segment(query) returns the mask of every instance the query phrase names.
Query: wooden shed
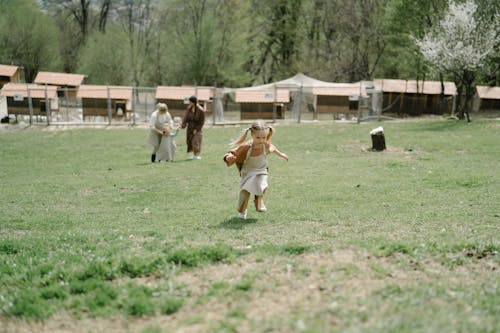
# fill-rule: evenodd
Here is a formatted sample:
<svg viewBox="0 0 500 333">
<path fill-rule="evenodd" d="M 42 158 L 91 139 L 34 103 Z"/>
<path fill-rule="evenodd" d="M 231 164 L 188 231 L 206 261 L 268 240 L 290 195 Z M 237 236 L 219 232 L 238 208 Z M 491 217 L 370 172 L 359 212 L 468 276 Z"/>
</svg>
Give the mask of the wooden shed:
<svg viewBox="0 0 500 333">
<path fill-rule="evenodd" d="M 9 115 L 30 115 L 30 104 L 32 109 L 33 115 L 46 115 L 47 102 L 48 100 L 50 110 L 57 110 L 58 106 L 57 87 L 45 86 L 33 84 L 6 83 L 0 91 L 0 95 L 7 97 L 7 109 Z"/>
<path fill-rule="evenodd" d="M 78 88 L 77 97 L 81 99 L 83 121 L 86 117 L 95 116 L 109 117 L 110 111 L 112 118 L 125 120 L 129 118 L 128 116 L 132 110 L 132 103 L 133 91 L 132 87 L 126 86 L 89 85 L 82 85 Z"/>
<path fill-rule="evenodd" d="M 212 102 L 214 95 L 215 88 L 211 87 L 177 86 L 158 86 L 156 89 L 156 99 L 157 103 L 163 103 L 167 104 L 168 110 L 172 117 L 183 117 L 187 108 L 187 99 L 191 96 L 196 96 L 199 102 L 204 108 L 207 116 L 211 115 L 212 109 Z"/>
<path fill-rule="evenodd" d="M 35 78 L 34 83 L 39 84 L 46 84 L 52 86 L 56 86 L 58 89 L 58 97 L 76 97 L 78 87 L 82 85 L 85 75 L 79 74 L 75 74 L 52 72 L 45 72 L 41 71 L 43 72 L 39 72 Z"/>
<path fill-rule="evenodd" d="M 0 65 L 0 89 L 7 83 L 11 82 L 14 83 L 19 83 L 20 81 L 20 68 L 17 66 L 4 65 Z"/>
<path fill-rule="evenodd" d="M 442 114 L 451 113 L 453 106 L 453 98 L 456 94 L 456 87 L 454 82 L 443 82 L 444 92 L 440 81 L 423 81 L 409 80 L 387 79 L 374 79 L 374 90 L 383 92 L 383 109 L 385 113 L 392 113 L 400 115 L 411 115 L 416 116 L 424 114 Z M 443 98 L 440 97 L 443 93 Z"/>
<path fill-rule="evenodd" d="M 366 94 L 362 86 L 361 81 L 357 83 L 348 83 L 342 84 L 340 83 L 335 86 L 327 86 L 323 87 L 319 86 L 311 88 L 312 92 L 316 99 L 316 111 L 319 113 L 332 113 L 353 114 L 357 114 L 358 110 L 358 98 L 350 98 L 353 96 L 358 97 Z"/>
<path fill-rule="evenodd" d="M 285 111 L 285 104 L 290 102 L 290 97 L 289 90 L 285 89 L 267 89 L 245 88 L 235 90 L 235 102 L 240 104 L 240 120 L 253 119 L 274 119 L 273 114 L 273 110 L 276 110 L 276 119 L 283 119 Z"/>
<path fill-rule="evenodd" d="M 476 88 L 476 104 L 475 111 L 500 111 L 500 87 L 478 86 Z"/>
</svg>

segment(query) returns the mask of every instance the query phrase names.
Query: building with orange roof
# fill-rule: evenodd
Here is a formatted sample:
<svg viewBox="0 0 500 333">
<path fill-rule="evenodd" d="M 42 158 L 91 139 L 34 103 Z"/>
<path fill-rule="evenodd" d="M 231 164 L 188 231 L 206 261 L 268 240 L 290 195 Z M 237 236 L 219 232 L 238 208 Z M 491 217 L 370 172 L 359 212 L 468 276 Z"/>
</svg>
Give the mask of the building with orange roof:
<svg viewBox="0 0 500 333">
<path fill-rule="evenodd" d="M 500 87 L 478 86 L 476 88 L 476 97 L 474 103 L 474 111 L 500 111 Z"/>
<path fill-rule="evenodd" d="M 129 86 L 117 86 L 95 85 L 82 85 L 78 87 L 77 98 L 81 98 L 83 120 L 88 117 L 93 116 L 99 116 L 116 118 L 127 119 L 129 114 L 132 110 L 133 89 Z"/>
<path fill-rule="evenodd" d="M 20 67 L 16 66 L 6 65 L 1 65 L 0 63 L 0 89 L 7 83 L 11 82 L 14 83 L 18 83 L 21 81 L 20 78 Z"/>
<path fill-rule="evenodd" d="M 400 115 L 411 115 L 416 116 L 424 114 L 442 114 L 451 113 L 453 108 L 453 99 L 456 94 L 456 87 L 454 82 L 445 81 L 442 85 L 440 81 L 430 81 L 391 79 L 374 79 L 374 90 L 383 93 L 383 109 L 385 113 L 392 113 Z"/>
<path fill-rule="evenodd" d="M 9 115 L 41 115 L 45 116 L 47 109 L 52 110 L 58 110 L 58 104 L 57 87 L 45 86 L 35 84 L 13 83 L 6 83 L 0 91 L 0 96 L 3 96 L 7 98 L 7 109 Z"/>
<path fill-rule="evenodd" d="M 56 86 L 58 89 L 58 94 L 60 97 L 67 96 L 72 97 L 76 96 L 77 90 L 80 85 L 82 85 L 84 80 L 86 76 L 82 74 L 61 73 L 57 72 L 46 72 L 42 71 L 37 73 L 37 75 L 34 80 L 34 83 L 44 85 Z"/>
<path fill-rule="evenodd" d="M 256 88 L 244 88 L 235 90 L 235 102 L 240 104 L 240 120 L 249 119 L 273 119 L 273 112 L 277 112 L 274 116 L 278 119 L 284 119 L 285 104 L 290 103 L 290 95 L 288 89 Z"/>
<path fill-rule="evenodd" d="M 168 110 L 172 117 L 178 116 L 183 118 L 187 105 L 187 101 L 190 96 L 196 96 L 199 102 L 208 114 L 211 114 L 212 102 L 215 92 L 215 88 L 202 86 L 201 87 L 193 86 L 157 86 L 155 97 L 157 103 L 163 103 L 167 104 Z"/>
</svg>

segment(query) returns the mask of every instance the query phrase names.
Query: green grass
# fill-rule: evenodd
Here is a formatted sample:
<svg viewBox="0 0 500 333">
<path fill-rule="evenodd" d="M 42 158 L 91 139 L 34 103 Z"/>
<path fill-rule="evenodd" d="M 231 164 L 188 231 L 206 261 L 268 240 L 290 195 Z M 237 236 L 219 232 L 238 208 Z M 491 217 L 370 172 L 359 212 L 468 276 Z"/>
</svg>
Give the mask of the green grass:
<svg viewBox="0 0 500 333">
<path fill-rule="evenodd" d="M 0 320 L 13 330 L 37 327 L 37 331 L 50 331 L 65 315 L 75 318 L 74 331 L 105 331 L 118 328 L 116 319 L 126 320 L 132 332 L 174 332 L 181 329 L 202 332 L 336 332 L 494 332 L 500 330 L 499 248 L 500 244 L 500 122 L 493 120 L 477 120 L 471 123 L 442 120 L 438 121 L 383 122 L 388 150 L 383 152 L 366 151 L 371 145 L 369 131 L 380 123 L 350 124 L 322 123 L 278 126 L 272 142 L 289 155 L 289 163 L 270 155 L 270 184 L 265 200 L 268 212 L 259 214 L 250 208 L 247 221 L 235 218 L 239 176 L 235 168 L 227 168 L 221 160 L 229 141 L 240 133 L 241 126 L 205 128 L 202 161 L 187 161 L 183 134 L 179 136 L 175 163 L 149 164 L 150 151 L 146 145 L 147 129 L 135 128 L 52 130 L 37 127 L 18 131 L 0 131 Z M 97 318 L 97 327 L 78 326 L 79 319 Z"/>
</svg>

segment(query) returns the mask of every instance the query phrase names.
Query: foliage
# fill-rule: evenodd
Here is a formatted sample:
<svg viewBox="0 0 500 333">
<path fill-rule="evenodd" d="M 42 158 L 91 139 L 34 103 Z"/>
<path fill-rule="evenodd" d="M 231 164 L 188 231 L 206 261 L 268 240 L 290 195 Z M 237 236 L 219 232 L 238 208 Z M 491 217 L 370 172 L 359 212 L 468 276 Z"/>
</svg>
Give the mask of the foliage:
<svg viewBox="0 0 500 333">
<path fill-rule="evenodd" d="M 476 14 L 478 6 L 473 0 L 469 0 L 462 3 L 451 3 L 443 19 L 421 38 L 416 39 L 416 43 L 425 58 L 440 71 L 451 73 L 457 86 L 458 96 L 461 97 L 463 92 L 465 99 L 459 101 L 459 115 L 466 114 L 468 120 L 472 105 L 472 98 L 474 94 L 474 84 L 478 71 L 492 55 L 500 44 L 500 12 L 496 12 L 492 21 L 481 20 Z"/>
<path fill-rule="evenodd" d="M 25 81 L 32 82 L 39 70 L 57 70 L 59 65 L 59 57 L 58 53 L 59 47 L 56 27 L 51 19 L 40 11 L 31 1 L 25 0 L 20 1 L 6 1 L 1 4 L 0 17 L 0 64 L 12 64 L 24 67 Z"/>
<path fill-rule="evenodd" d="M 425 33 L 442 19 L 447 6 L 447 0 L 371 0 L 367 1 L 281 0 L 272 2 L 257 0 L 137 0 L 90 0 L 80 1 L 38 0 L 35 6 L 31 1 L 23 0 L 18 9 L 12 6 L 13 2 L 4 0 L 0 5 L 11 9 L 0 12 L 0 25 L 4 25 L 0 37 L 5 39 L 7 48 L 0 50 L 0 63 L 24 65 L 27 81 L 31 80 L 40 68 L 87 74 L 89 82 L 99 84 L 109 83 L 142 86 L 171 85 L 201 85 L 235 87 L 264 83 L 282 79 L 301 72 L 325 81 L 352 82 L 380 77 L 411 79 L 454 79 L 449 73 L 429 67 L 411 37 L 423 39 Z M 493 85 L 498 83 L 498 42 L 492 56 L 481 60 L 481 70 L 476 73 L 478 83 Z M 497 21 L 498 3 L 486 0 L 475 0 L 477 11 L 475 18 L 489 26 Z M 16 31 L 26 22 L 12 22 L 21 14 L 9 15 L 9 11 L 24 12 L 34 17 L 29 21 L 45 20 L 40 29 Z M 27 39 L 33 38 L 28 44 L 22 44 L 19 38 Z M 35 60 L 30 54 L 40 54 Z"/>
<path fill-rule="evenodd" d="M 297 70 L 299 35 L 299 20 L 301 15 L 302 5 L 302 0 L 280 0 L 271 2 L 265 1 L 256 1 L 254 5 L 255 10 L 259 19 L 251 21 L 250 29 L 253 33 L 249 37 L 249 42 L 257 52 L 249 60 L 248 66 L 255 79 L 266 83 L 296 74 Z"/>
<path fill-rule="evenodd" d="M 82 48 L 77 72 L 82 73 L 88 76 L 87 83 L 99 84 L 118 85 L 131 80 L 130 73 L 123 69 L 129 68 L 130 60 L 127 44 L 122 41 L 127 39 L 124 32 L 117 27 L 108 28 L 108 33 L 102 33 L 97 31 L 88 38 L 86 45 Z"/>
<path fill-rule="evenodd" d="M 412 79 L 424 79 L 428 71 L 423 57 L 414 42 L 412 36 L 420 38 L 425 34 L 426 30 L 432 26 L 440 17 L 446 5 L 446 0 L 423 0 L 419 1 L 407 0 L 391 0 L 387 2 L 383 18 L 383 25 L 385 42 L 387 46 L 384 53 L 381 58 L 380 65 L 376 70 L 376 77 L 382 77 Z"/>
</svg>

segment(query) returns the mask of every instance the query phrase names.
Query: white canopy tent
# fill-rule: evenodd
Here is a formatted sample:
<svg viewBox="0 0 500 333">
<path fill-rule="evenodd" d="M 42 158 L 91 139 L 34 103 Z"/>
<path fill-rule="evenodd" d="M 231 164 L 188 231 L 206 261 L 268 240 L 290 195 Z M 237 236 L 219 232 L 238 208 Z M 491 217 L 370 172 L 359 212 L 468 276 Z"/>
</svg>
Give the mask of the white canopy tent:
<svg viewBox="0 0 500 333">
<path fill-rule="evenodd" d="M 234 94 L 234 100 L 237 102 L 244 99 L 247 103 L 249 98 L 256 98 L 255 102 L 263 102 L 262 98 L 265 98 L 268 102 L 283 103 L 291 102 L 292 119 L 296 121 L 300 121 L 302 111 L 316 111 L 316 95 L 343 96 L 348 97 L 352 95 L 361 96 L 366 96 L 365 86 L 362 82 L 352 83 L 335 83 L 318 80 L 305 75 L 301 73 L 299 73 L 287 79 L 263 85 L 226 90 L 226 93 Z"/>
</svg>

